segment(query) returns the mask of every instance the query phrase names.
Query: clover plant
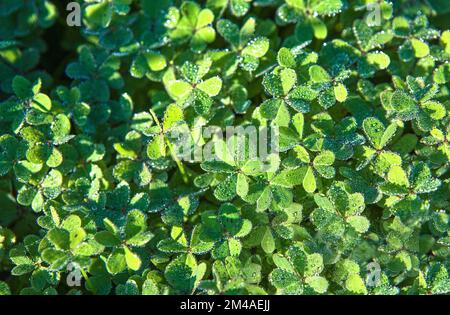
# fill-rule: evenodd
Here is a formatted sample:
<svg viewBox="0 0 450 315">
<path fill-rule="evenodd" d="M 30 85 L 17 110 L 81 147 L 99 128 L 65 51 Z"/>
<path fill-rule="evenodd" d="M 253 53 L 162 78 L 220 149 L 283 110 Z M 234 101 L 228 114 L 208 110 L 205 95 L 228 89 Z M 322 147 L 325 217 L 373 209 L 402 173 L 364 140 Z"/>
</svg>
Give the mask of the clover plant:
<svg viewBox="0 0 450 315">
<path fill-rule="evenodd" d="M 448 21 L 449 1 L 321 0 L 78 0 L 80 25 L 67 25 L 65 3 L 53 0 L 0 1 L 0 294 L 108 294 L 127 295 L 186 294 L 372 294 L 450 294 L 450 31 Z M 265 130 L 278 149 L 254 158 L 252 150 L 264 144 L 250 140 L 252 132 L 259 135 Z M 248 139 L 227 132 L 231 128 L 247 131 Z"/>
</svg>

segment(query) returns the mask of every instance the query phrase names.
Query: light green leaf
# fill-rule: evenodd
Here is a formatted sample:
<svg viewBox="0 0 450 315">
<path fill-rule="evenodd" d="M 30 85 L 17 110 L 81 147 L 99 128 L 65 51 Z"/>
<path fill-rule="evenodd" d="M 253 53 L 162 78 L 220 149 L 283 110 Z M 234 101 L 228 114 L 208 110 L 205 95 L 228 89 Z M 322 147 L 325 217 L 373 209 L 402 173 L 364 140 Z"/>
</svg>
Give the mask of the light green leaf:
<svg viewBox="0 0 450 315">
<path fill-rule="evenodd" d="M 267 52 L 269 48 L 269 42 L 267 38 L 263 37 L 259 37 L 249 42 L 247 46 L 242 50 L 242 55 L 248 55 L 252 56 L 256 58 L 260 58 L 264 56 Z"/>
<path fill-rule="evenodd" d="M 324 83 L 332 81 L 330 76 L 326 70 L 320 66 L 316 65 L 314 65 L 310 67 L 308 71 L 311 79 L 314 83 Z"/>
<path fill-rule="evenodd" d="M 206 80 L 197 85 L 197 88 L 201 90 L 210 96 L 214 96 L 218 95 L 222 87 L 222 80 L 218 77 L 217 76 Z"/>
<path fill-rule="evenodd" d="M 124 246 L 123 248 L 125 252 L 125 258 L 127 266 L 132 270 L 139 270 L 141 266 L 141 260 L 138 255 L 132 252 L 127 248 L 129 247 Z"/>
</svg>

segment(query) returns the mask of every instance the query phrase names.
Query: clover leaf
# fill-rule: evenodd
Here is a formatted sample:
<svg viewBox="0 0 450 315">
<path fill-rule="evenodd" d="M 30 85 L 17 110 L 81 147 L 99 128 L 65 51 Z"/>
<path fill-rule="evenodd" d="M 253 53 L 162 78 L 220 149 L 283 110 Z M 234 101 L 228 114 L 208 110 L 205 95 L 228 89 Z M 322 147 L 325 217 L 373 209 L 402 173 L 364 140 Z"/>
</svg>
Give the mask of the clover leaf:
<svg viewBox="0 0 450 315">
<path fill-rule="evenodd" d="M 323 269 L 323 259 L 321 255 L 317 253 L 309 253 L 299 244 L 294 244 L 286 251 L 285 255 L 277 254 L 272 257 L 277 268 L 273 270 L 269 276 L 270 281 L 277 289 L 280 293 L 287 294 L 300 294 L 304 293 L 311 294 L 320 294 L 325 293 L 328 289 L 329 283 L 324 277 L 320 276 Z"/>
<path fill-rule="evenodd" d="M 170 8 L 167 17 L 166 27 L 169 28 L 168 35 L 174 42 L 181 43 L 189 41 L 191 49 L 195 52 L 200 52 L 204 50 L 208 44 L 215 40 L 215 29 L 209 25 L 214 21 L 214 13 L 209 9 L 201 9 L 197 3 L 190 1 L 185 1 L 179 9 L 175 7 Z"/>
<path fill-rule="evenodd" d="M 242 27 L 241 29 L 231 21 L 226 19 L 222 19 L 217 22 L 217 29 L 219 33 L 231 46 L 231 51 L 224 51 L 226 61 L 225 65 L 224 74 L 227 76 L 233 75 L 237 69 L 239 67 L 246 71 L 252 72 L 256 70 L 260 64 L 260 60 L 267 52 L 269 48 L 269 40 L 265 37 L 255 35 L 256 21 L 254 18 L 249 18 Z"/>
</svg>

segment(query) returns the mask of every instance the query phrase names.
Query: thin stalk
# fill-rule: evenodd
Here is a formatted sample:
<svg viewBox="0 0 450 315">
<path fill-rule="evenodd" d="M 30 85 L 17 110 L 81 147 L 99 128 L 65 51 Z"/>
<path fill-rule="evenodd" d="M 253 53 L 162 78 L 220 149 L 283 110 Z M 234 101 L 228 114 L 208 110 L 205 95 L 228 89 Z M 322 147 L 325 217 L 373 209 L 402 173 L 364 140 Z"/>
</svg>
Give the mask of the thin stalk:
<svg viewBox="0 0 450 315">
<path fill-rule="evenodd" d="M 169 139 L 164 135 L 164 139 L 166 143 L 172 158 L 175 162 L 182 176 L 183 181 L 187 184 L 188 182 L 188 175 L 184 166 L 180 160 L 174 153 L 173 147 Z M 154 112 L 150 108 L 150 113 L 152 117 L 160 129 L 164 131 L 162 126 L 159 120 Z"/>
<path fill-rule="evenodd" d="M 93 288 L 93 286 L 92 286 L 89 278 L 87 274 L 84 269 L 85 268 L 80 268 L 80 271 L 82 275 L 89 287 Z"/>
</svg>

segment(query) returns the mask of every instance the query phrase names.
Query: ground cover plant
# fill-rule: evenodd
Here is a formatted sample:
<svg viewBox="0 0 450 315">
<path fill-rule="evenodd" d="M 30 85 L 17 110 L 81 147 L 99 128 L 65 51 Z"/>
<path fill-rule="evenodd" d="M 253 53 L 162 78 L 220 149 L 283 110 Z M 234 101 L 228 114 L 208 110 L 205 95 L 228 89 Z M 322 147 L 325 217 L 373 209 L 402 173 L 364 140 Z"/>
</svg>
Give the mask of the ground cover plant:
<svg viewBox="0 0 450 315">
<path fill-rule="evenodd" d="M 450 96 L 450 2 L 442 0 L 415 1 L 357 0 L 87 0 L 75 2 L 50 0 L 4 0 L 0 2 L 0 294 L 424 294 L 450 294 L 450 242 Z M 278 151 L 256 159 L 249 156 L 251 142 L 239 147 L 239 136 L 221 137 L 229 126 L 277 131 Z M 212 157 L 187 158 L 177 150 L 185 144 L 209 146 Z M 220 132 L 201 132 L 211 126 Z M 235 154 L 238 147 L 243 149 L 243 155 Z"/>
</svg>

